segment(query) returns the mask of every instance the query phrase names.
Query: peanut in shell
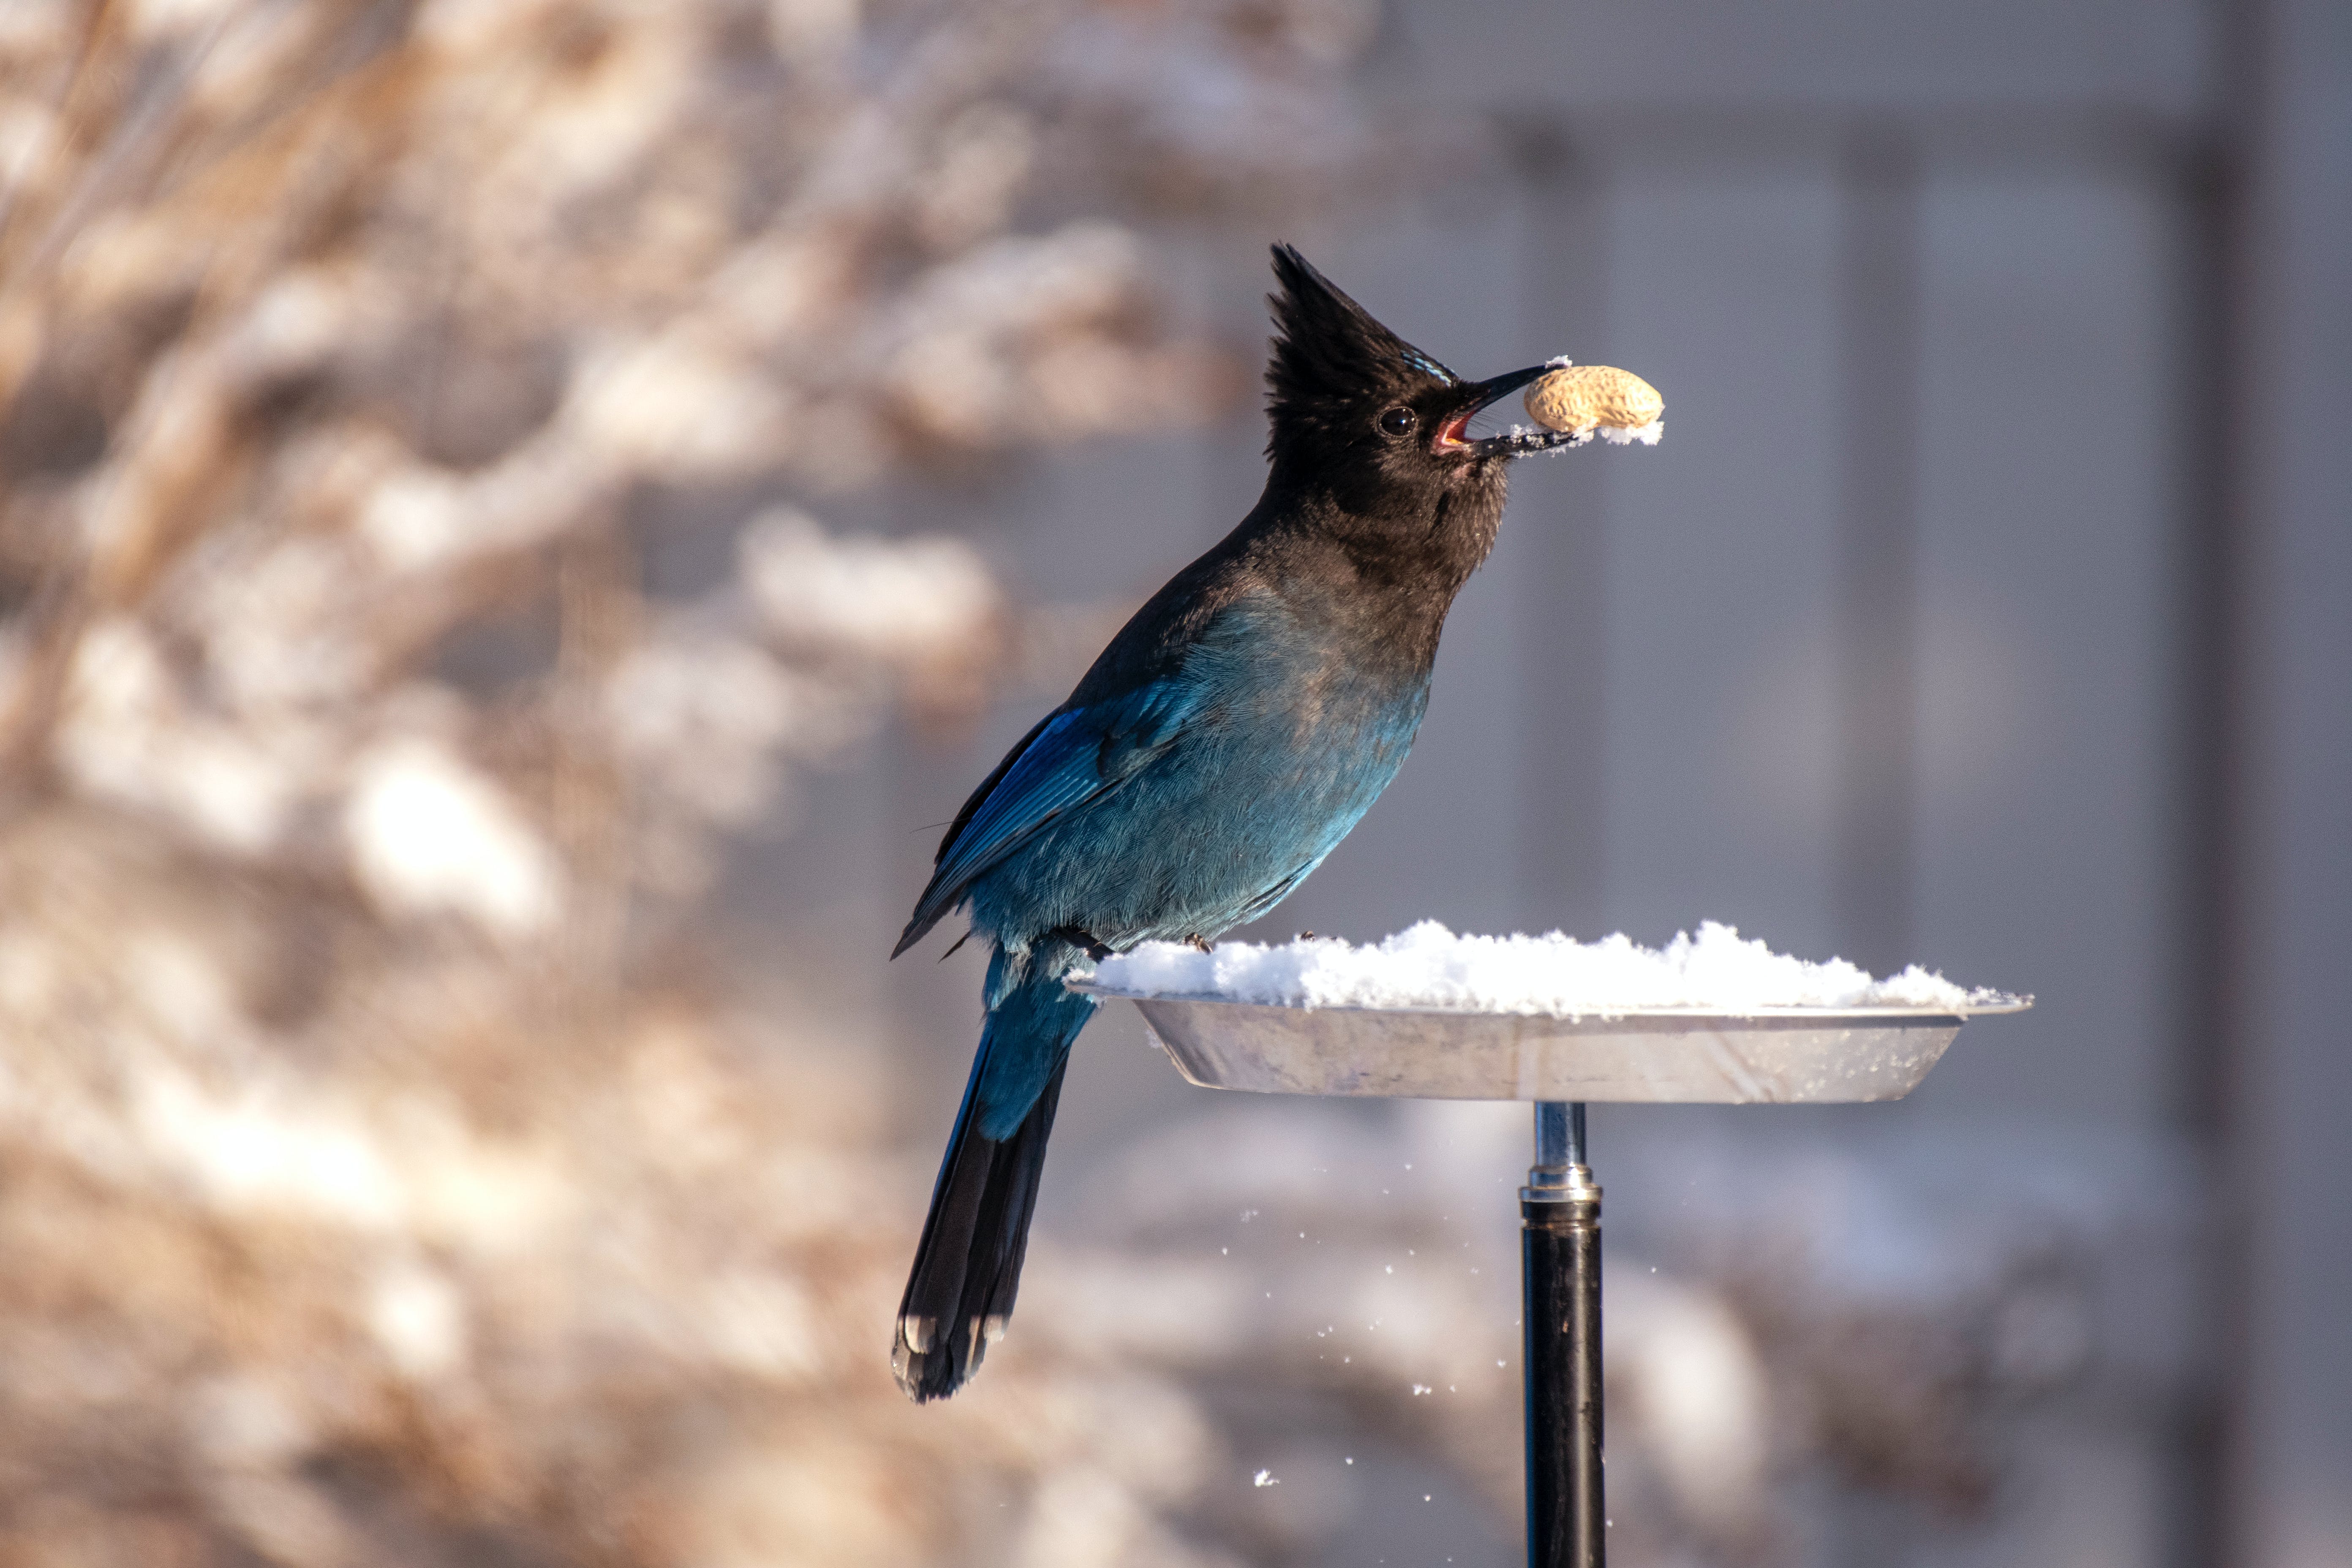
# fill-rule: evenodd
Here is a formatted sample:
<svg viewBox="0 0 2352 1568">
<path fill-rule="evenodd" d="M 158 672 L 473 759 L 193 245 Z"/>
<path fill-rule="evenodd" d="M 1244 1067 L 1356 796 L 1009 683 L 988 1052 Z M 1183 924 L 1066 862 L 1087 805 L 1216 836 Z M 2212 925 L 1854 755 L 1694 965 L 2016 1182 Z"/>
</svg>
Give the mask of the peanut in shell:
<svg viewBox="0 0 2352 1568">
<path fill-rule="evenodd" d="M 1601 426 L 1634 429 L 1649 426 L 1663 415 L 1663 398 L 1654 386 L 1629 372 L 1604 365 L 1570 365 L 1555 370 L 1531 384 L 1525 395 L 1525 405 L 1530 416 L 1549 429 L 1581 434 Z"/>
</svg>

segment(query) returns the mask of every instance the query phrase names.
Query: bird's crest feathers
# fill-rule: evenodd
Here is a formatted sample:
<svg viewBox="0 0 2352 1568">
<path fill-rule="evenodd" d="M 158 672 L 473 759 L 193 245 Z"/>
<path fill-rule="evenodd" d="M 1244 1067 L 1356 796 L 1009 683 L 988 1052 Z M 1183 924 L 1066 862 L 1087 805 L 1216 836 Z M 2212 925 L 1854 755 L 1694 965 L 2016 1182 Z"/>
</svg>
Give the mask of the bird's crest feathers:
<svg viewBox="0 0 2352 1568">
<path fill-rule="evenodd" d="M 1387 395 L 1404 400 L 1438 384 L 1459 384 L 1459 378 L 1442 363 L 1401 339 L 1324 277 L 1293 247 L 1279 243 L 1273 247 L 1274 267 L 1281 291 L 1268 298 L 1276 327 L 1268 370 L 1269 408 L 1276 437 L 1326 429 L 1336 418 L 1352 421 L 1366 403 Z"/>
</svg>

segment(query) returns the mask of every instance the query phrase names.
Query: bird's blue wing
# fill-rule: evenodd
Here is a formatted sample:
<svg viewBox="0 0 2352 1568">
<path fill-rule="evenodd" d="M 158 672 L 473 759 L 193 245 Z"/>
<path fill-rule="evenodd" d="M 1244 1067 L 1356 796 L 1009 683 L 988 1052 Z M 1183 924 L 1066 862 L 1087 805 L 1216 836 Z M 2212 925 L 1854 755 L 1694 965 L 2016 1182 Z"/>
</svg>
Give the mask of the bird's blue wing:
<svg viewBox="0 0 2352 1568">
<path fill-rule="evenodd" d="M 896 950 L 902 952 L 961 900 L 971 883 L 1050 822 L 1119 784 L 1171 745 L 1203 707 L 1202 685 L 1180 673 L 1151 682 L 1121 696 L 1053 715 L 1030 734 L 942 844 L 934 872 Z"/>
</svg>

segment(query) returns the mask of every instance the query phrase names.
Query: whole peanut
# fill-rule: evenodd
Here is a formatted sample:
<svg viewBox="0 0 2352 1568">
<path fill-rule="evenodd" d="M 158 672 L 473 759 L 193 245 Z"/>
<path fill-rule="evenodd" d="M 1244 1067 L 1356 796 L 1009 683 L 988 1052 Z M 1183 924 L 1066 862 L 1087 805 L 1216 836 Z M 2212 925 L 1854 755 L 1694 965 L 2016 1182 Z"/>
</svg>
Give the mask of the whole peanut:
<svg viewBox="0 0 2352 1568">
<path fill-rule="evenodd" d="M 1581 433 L 1601 426 L 1630 429 L 1644 427 L 1661 417 L 1664 400 L 1656 389 L 1636 375 L 1614 367 L 1597 365 L 1569 365 L 1554 371 L 1531 384 L 1525 395 L 1525 405 L 1529 416 L 1549 429 Z"/>
</svg>

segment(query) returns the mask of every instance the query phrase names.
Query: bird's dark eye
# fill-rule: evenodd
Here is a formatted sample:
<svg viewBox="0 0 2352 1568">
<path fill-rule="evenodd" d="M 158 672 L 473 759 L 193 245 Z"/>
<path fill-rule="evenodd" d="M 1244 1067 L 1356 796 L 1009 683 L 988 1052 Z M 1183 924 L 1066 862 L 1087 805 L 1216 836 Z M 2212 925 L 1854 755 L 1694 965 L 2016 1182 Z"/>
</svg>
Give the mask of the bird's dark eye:
<svg viewBox="0 0 2352 1568">
<path fill-rule="evenodd" d="M 1417 416 L 1412 408 L 1400 406 L 1388 409 L 1380 416 L 1378 425 L 1384 433 L 1391 437 L 1402 437 L 1411 433 L 1417 422 Z"/>
</svg>

